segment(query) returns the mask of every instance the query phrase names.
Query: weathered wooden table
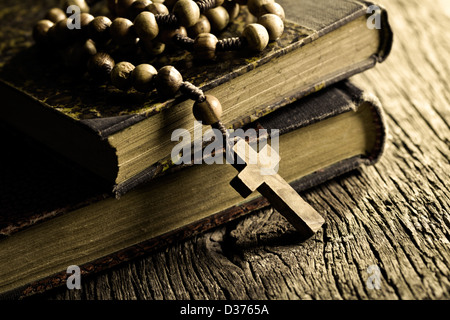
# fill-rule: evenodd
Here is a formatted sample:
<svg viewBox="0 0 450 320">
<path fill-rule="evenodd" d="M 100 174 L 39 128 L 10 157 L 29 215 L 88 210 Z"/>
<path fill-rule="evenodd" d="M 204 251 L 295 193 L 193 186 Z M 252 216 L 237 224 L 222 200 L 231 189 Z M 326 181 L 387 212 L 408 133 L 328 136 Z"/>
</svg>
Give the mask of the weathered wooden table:
<svg viewBox="0 0 450 320">
<path fill-rule="evenodd" d="M 450 120 L 450 10 L 447 0 L 420 1 L 416 0 L 379 0 L 388 10 L 395 35 L 394 49 L 387 61 L 374 69 L 354 78 L 357 84 L 376 94 L 384 105 L 390 130 L 386 154 L 376 166 L 362 169 L 308 191 L 303 195 L 319 212 L 327 212 L 327 225 L 313 237 L 305 242 L 298 241 L 292 228 L 282 217 L 269 209 L 262 211 L 161 251 L 90 278 L 83 279 L 81 291 L 62 288 L 48 293 L 43 297 L 56 299 L 450 299 L 450 168 L 449 164 Z"/>
</svg>

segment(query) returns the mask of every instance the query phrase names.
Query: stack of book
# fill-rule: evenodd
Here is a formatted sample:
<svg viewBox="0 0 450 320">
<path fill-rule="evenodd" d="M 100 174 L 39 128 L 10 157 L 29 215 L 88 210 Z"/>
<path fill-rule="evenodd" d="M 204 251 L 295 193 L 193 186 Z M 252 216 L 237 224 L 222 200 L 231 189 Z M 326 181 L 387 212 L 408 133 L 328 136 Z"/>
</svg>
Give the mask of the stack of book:
<svg viewBox="0 0 450 320">
<path fill-rule="evenodd" d="M 9 7 L 15 14 L 2 15 L 2 51 L 0 63 L 0 89 L 1 97 L 0 128 L 5 146 L 1 161 L 0 250 L 0 294 L 4 297 L 22 297 L 65 284 L 67 266 L 79 265 L 83 274 L 103 270 L 242 216 L 270 204 L 257 192 L 244 199 L 229 185 L 236 172 L 232 166 L 199 164 L 173 165 L 171 152 L 178 143 L 170 138 L 175 129 L 185 129 L 194 136 L 195 122 L 192 113 L 192 101 L 180 96 L 165 101 L 135 92 L 118 92 L 108 86 L 95 85 L 85 78 L 73 75 L 74 70 L 62 71 L 59 65 L 42 56 L 31 40 L 31 30 L 38 12 L 42 17 L 49 8 L 32 1 L 25 1 L 19 6 Z M 361 166 L 375 164 L 382 154 L 385 142 L 385 126 L 379 101 L 346 79 L 385 60 L 391 49 L 393 35 L 384 9 L 375 12 L 366 1 L 279 0 L 286 12 L 285 33 L 260 53 L 227 54 L 214 63 L 196 63 L 189 53 L 177 53 L 177 59 L 154 60 L 154 65 L 173 63 L 186 79 L 218 98 L 224 107 L 223 122 L 229 128 L 279 129 L 280 175 L 299 192 Z"/>
</svg>

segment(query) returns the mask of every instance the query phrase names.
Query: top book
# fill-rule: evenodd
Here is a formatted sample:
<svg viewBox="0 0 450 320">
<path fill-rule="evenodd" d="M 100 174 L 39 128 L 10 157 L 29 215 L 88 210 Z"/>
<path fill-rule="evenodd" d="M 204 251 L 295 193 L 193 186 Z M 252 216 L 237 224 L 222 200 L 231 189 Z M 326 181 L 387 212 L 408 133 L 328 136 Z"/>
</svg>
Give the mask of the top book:
<svg viewBox="0 0 450 320">
<path fill-rule="evenodd" d="M 42 55 L 31 40 L 31 31 L 35 22 L 41 18 L 50 7 L 28 0 L 10 7 L 11 14 L 0 16 L 1 25 L 9 27 L 1 32 L 3 52 L 0 61 L 0 91 L 2 99 L 0 118 L 102 177 L 115 186 L 114 191 L 120 195 L 136 185 L 139 181 L 153 177 L 171 165 L 170 154 L 177 142 L 171 141 L 171 134 L 175 129 L 183 128 L 193 132 L 195 120 L 192 114 L 192 101 L 180 95 L 164 101 L 153 93 L 145 94 L 134 91 L 122 92 L 108 85 L 97 85 L 71 69 L 62 70 L 61 65 Z M 307 0 L 297 1 L 279 0 L 286 13 L 285 30 L 283 36 L 259 53 L 247 51 L 219 54 L 215 62 L 198 63 L 188 51 L 170 52 L 141 62 L 150 63 L 157 68 L 170 64 L 180 71 L 184 79 L 201 88 L 205 93 L 214 95 L 220 100 L 224 109 L 222 120 L 228 128 L 239 128 L 304 96 L 372 67 L 386 58 L 390 51 L 393 37 L 385 10 L 374 11 L 370 3 L 363 1 L 347 1 Z M 240 33 L 245 25 L 255 19 L 243 5 L 240 15 L 219 38 Z M 375 13 L 378 24 L 372 26 L 368 21 Z"/>
</svg>

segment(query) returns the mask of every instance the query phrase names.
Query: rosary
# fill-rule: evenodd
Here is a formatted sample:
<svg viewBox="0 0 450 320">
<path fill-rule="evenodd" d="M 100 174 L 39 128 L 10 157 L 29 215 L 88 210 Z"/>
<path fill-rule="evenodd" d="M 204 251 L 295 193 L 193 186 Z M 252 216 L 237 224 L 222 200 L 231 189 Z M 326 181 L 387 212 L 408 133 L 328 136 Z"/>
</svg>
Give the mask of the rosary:
<svg viewBox="0 0 450 320">
<path fill-rule="evenodd" d="M 37 44 L 44 48 L 63 47 L 74 40 L 81 44 L 76 51 L 88 60 L 84 63 L 91 78 L 105 82 L 109 81 L 117 89 L 127 91 L 133 88 L 140 92 L 149 93 L 156 89 L 157 94 L 168 98 L 180 93 L 194 101 L 193 110 L 194 117 L 204 124 L 219 129 L 225 142 L 230 143 L 227 130 L 221 121 L 222 107 L 218 99 L 211 95 L 204 94 L 202 90 L 191 83 L 186 81 L 175 67 L 169 65 L 156 70 L 152 65 L 144 63 L 136 66 L 126 60 L 116 63 L 106 48 L 112 44 L 116 46 L 139 45 L 148 55 L 159 55 L 163 53 L 166 45 L 171 44 L 192 52 L 195 58 L 202 60 L 213 60 L 219 52 L 247 49 L 254 51 L 263 51 L 270 41 L 276 41 L 284 32 L 284 9 L 273 0 L 152 0 L 108 0 L 107 2 L 112 20 L 106 16 L 94 16 L 89 13 L 89 6 L 100 0 L 72 0 L 67 3 L 79 9 L 80 13 L 74 20 L 59 8 L 50 9 L 43 20 L 38 21 L 33 30 L 33 36 Z M 319 230 L 325 221 L 285 180 L 274 171 L 272 175 L 262 175 L 260 170 L 265 164 L 264 154 L 271 154 L 271 159 L 278 155 L 269 145 L 264 146 L 270 150 L 258 153 L 243 139 L 235 139 L 232 149 L 239 160 L 232 165 L 240 172 L 230 183 L 244 198 L 256 190 L 269 200 L 272 206 L 279 212 L 305 237 L 310 237 Z M 244 29 L 241 36 L 219 39 L 210 31 L 219 32 L 225 29 L 229 23 L 239 15 L 240 7 L 246 5 L 250 13 L 258 18 L 257 23 L 250 23 Z M 79 19 L 78 28 L 71 28 L 75 19 Z M 255 165 L 248 160 L 252 156 L 258 161 Z M 279 163 L 271 163 L 272 169 Z"/>
</svg>

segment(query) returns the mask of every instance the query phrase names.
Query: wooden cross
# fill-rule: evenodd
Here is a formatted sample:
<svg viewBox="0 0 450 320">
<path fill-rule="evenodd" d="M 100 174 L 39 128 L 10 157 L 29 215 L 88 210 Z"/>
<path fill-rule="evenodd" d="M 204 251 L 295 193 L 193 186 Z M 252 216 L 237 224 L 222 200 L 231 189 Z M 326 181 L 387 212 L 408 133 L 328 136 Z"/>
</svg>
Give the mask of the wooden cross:
<svg viewBox="0 0 450 320">
<path fill-rule="evenodd" d="M 258 154 L 244 139 L 238 139 L 233 148 L 235 155 L 233 166 L 240 172 L 230 183 L 245 199 L 247 197 L 256 190 L 269 200 L 270 204 L 289 221 L 296 229 L 306 237 L 310 237 L 319 230 L 326 220 L 312 207 L 307 203 L 303 199 L 281 176 L 277 174 L 275 169 L 278 165 L 280 159 L 278 154 L 267 144 Z"/>
</svg>

